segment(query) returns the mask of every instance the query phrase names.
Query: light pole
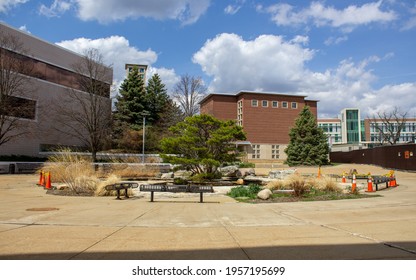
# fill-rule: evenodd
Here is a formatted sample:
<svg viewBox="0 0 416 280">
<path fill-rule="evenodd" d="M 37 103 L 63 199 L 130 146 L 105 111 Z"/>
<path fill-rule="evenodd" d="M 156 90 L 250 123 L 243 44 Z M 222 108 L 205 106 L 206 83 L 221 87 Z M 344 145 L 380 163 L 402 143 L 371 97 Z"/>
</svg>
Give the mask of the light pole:
<svg viewBox="0 0 416 280">
<path fill-rule="evenodd" d="M 145 161 L 145 132 L 146 120 L 146 116 L 150 114 L 146 111 L 144 111 L 142 112 L 143 120 L 143 131 L 142 148 L 142 162 L 144 165 Z"/>
</svg>

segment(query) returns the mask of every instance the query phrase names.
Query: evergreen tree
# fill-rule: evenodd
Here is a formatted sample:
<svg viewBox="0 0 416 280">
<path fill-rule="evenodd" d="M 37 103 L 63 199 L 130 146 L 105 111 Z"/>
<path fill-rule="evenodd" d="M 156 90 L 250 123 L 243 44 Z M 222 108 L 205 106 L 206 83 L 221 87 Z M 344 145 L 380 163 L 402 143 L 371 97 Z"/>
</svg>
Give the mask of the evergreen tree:
<svg viewBox="0 0 416 280">
<path fill-rule="evenodd" d="M 180 164 L 197 174 L 200 173 L 208 173 L 213 174 L 222 163 L 236 161 L 238 154 L 234 142 L 238 140 L 245 140 L 246 136 L 241 126 L 236 125 L 235 121 L 221 121 L 209 115 L 196 115 L 187 118 L 183 121 L 170 128 L 172 135 L 171 137 L 167 137 L 162 140 L 161 145 L 165 154 L 161 155 L 166 161 L 175 164 Z M 176 156 L 170 156 L 166 154 L 176 154 Z"/>
<path fill-rule="evenodd" d="M 140 130 L 143 122 L 143 113 L 146 109 L 146 92 L 143 79 L 139 78 L 139 75 L 137 67 L 134 67 L 128 76 L 123 82 L 120 88 L 120 93 L 117 97 L 117 100 L 115 104 L 117 110 L 114 112 L 115 130 L 122 130 L 126 128 L 136 130 Z"/>
<path fill-rule="evenodd" d="M 150 113 L 146 119 L 150 124 L 156 123 L 160 119 L 163 112 L 165 108 L 169 101 L 169 97 L 166 90 L 165 86 L 162 82 L 159 75 L 156 73 L 149 79 L 148 84 L 146 90 L 146 98 L 145 110 Z"/>
<path fill-rule="evenodd" d="M 298 165 L 325 165 L 329 163 L 328 156 L 329 152 L 329 148 L 326 137 L 322 129 L 318 127 L 315 116 L 313 115 L 308 106 L 305 106 L 296 120 L 295 125 L 289 132 L 290 140 L 288 147 L 285 150 L 287 157 L 286 163 L 291 166 Z"/>
</svg>

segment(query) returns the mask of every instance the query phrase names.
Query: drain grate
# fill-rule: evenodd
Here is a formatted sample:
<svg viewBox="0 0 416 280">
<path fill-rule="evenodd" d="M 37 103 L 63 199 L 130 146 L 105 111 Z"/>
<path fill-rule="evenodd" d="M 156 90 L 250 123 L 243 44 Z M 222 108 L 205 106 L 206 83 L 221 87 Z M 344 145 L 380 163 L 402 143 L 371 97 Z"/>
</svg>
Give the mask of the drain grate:
<svg viewBox="0 0 416 280">
<path fill-rule="evenodd" d="M 44 207 L 40 208 L 31 208 L 25 210 L 27 211 L 54 211 L 59 210 L 59 208 L 51 207 Z"/>
</svg>

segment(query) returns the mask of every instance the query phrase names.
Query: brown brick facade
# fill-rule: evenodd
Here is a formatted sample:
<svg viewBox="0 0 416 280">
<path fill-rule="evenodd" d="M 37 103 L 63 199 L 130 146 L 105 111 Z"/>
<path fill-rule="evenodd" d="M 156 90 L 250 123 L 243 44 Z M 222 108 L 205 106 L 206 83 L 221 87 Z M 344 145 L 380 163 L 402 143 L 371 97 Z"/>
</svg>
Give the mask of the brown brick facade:
<svg viewBox="0 0 416 280">
<path fill-rule="evenodd" d="M 234 95 L 228 94 L 212 94 L 205 98 L 201 103 L 201 113 L 209 114 L 223 120 L 235 120 L 242 125 L 247 135 L 247 139 L 253 146 L 247 149 L 249 159 L 284 159 L 283 150 L 289 142 L 289 132 L 300 112 L 306 105 L 309 106 L 313 114 L 317 117 L 317 101 L 309 100 L 305 100 L 305 96 L 280 94 L 274 93 L 248 92 L 243 91 Z M 276 150 L 280 150 L 280 153 Z"/>
</svg>

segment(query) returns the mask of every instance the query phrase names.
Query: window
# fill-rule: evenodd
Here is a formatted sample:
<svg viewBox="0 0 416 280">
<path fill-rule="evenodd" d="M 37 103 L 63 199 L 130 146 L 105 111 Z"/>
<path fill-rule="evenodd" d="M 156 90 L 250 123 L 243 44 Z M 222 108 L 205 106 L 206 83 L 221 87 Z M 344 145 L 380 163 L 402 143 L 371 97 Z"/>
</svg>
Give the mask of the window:
<svg viewBox="0 0 416 280">
<path fill-rule="evenodd" d="M 267 100 L 263 100 L 262 103 L 262 107 L 268 107 L 268 101 Z"/>
<path fill-rule="evenodd" d="M 253 148 L 252 154 L 252 158 L 255 159 L 259 159 L 260 157 L 260 145 L 252 145 L 252 150 Z"/>
<path fill-rule="evenodd" d="M 3 109 L 6 111 L 8 116 L 19 118 L 28 119 L 34 120 L 36 116 L 36 102 L 37 101 L 28 99 L 12 96 L 7 96 L 4 100 L 4 104 L 2 104 Z"/>
<path fill-rule="evenodd" d="M 292 102 L 291 105 L 292 110 L 293 109 L 297 109 L 297 102 Z"/>
<path fill-rule="evenodd" d="M 284 101 L 282 103 L 282 108 L 288 108 L 288 102 Z"/>
<path fill-rule="evenodd" d="M 272 145 L 272 159 L 278 159 L 280 158 L 279 151 L 279 145 Z"/>
<path fill-rule="evenodd" d="M 278 108 L 278 101 L 272 101 L 272 107 L 274 108 Z"/>
<path fill-rule="evenodd" d="M 241 99 L 237 104 L 237 124 L 240 126 L 242 126 L 243 122 L 243 102 Z"/>
<path fill-rule="evenodd" d="M 258 107 L 258 101 L 256 100 L 252 100 L 251 104 L 252 102 L 252 107 Z"/>
</svg>

